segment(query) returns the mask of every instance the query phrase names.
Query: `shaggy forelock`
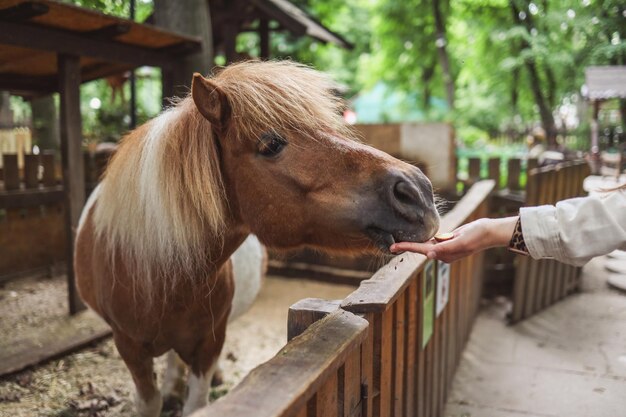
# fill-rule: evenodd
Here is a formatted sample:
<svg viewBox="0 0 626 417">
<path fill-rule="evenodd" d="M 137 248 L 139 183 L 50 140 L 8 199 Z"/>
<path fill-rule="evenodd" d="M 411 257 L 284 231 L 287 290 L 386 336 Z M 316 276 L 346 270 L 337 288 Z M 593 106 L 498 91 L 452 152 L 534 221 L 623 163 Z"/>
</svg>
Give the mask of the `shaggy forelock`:
<svg viewBox="0 0 626 417">
<path fill-rule="evenodd" d="M 233 133 L 240 139 L 257 139 L 264 131 L 273 130 L 283 134 L 288 132 L 314 138 L 321 132 L 337 134 L 344 137 L 353 137 L 353 133 L 342 117 L 345 104 L 335 93 L 339 86 L 326 74 L 316 71 L 307 66 L 290 61 L 246 61 L 226 67 L 211 79 L 225 92 L 231 108 L 231 118 L 229 122 Z"/>
</svg>

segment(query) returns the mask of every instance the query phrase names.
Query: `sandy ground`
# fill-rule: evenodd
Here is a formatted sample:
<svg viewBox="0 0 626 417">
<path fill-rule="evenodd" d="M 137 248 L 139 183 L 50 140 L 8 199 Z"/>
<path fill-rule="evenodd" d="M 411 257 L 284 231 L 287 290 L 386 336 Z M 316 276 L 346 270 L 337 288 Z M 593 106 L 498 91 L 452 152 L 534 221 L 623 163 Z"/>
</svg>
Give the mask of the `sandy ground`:
<svg viewBox="0 0 626 417">
<path fill-rule="evenodd" d="M 111 340 L 109 339 L 73 354 L 0 380 L 0 417 L 19 417 L 46 416 L 63 417 L 86 416 L 134 416 L 132 381 Z M 240 381 L 251 369 L 271 358 L 286 342 L 287 311 L 290 305 L 303 298 L 314 297 L 329 299 L 344 299 L 355 287 L 328 284 L 309 281 L 268 277 L 258 299 L 249 312 L 242 316 L 229 327 L 222 363 L 225 380 L 223 385 L 212 390 L 211 397 L 215 398 L 221 396 Z M 3 339 L 0 346 L 5 346 L 23 336 L 25 332 L 36 330 L 62 319 L 66 311 L 66 298 L 64 276 L 51 279 L 42 278 L 21 280 L 5 284 L 0 290 L 0 334 Z M 158 358 L 156 362 L 157 375 L 161 375 L 164 367 L 164 358 Z M 179 415 L 179 409 L 162 412 L 164 417 Z M 84 318 L 85 322 L 99 320 L 90 312 Z"/>
<path fill-rule="evenodd" d="M 485 304 L 478 316 L 455 377 L 444 415 L 450 417 L 609 417 L 626 416 L 626 302 L 626 293 L 612 289 L 606 284 L 607 272 L 604 268 L 605 256 L 591 261 L 583 270 L 582 291 L 512 327 L 505 324 L 506 304 L 500 300 Z"/>
</svg>

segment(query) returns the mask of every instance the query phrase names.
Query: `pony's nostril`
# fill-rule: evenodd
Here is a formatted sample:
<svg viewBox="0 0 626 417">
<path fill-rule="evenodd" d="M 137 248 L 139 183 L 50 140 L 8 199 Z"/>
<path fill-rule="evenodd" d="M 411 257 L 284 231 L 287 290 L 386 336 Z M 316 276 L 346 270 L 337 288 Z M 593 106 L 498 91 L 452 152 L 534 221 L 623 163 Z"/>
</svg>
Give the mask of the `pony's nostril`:
<svg viewBox="0 0 626 417">
<path fill-rule="evenodd" d="M 398 202 L 408 205 L 415 205 L 419 203 L 420 199 L 420 195 L 419 191 L 416 187 L 409 183 L 405 181 L 400 181 L 394 185 L 394 196 Z"/>
</svg>

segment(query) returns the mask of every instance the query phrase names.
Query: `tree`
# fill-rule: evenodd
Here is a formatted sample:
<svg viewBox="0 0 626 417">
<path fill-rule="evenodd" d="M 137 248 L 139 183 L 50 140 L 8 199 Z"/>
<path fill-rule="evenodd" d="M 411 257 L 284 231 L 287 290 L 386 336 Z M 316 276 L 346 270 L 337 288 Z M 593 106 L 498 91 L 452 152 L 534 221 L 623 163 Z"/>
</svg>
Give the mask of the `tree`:
<svg viewBox="0 0 626 417">
<path fill-rule="evenodd" d="M 189 90 L 192 73 L 197 72 L 205 74 L 212 69 L 214 60 L 213 53 L 213 43 L 209 4 L 208 0 L 154 0 L 154 11 L 155 21 L 158 26 L 183 34 L 200 37 L 203 49 L 198 53 L 185 58 L 180 72 L 174 74 L 174 85 L 177 86 L 176 95 L 181 96 L 186 95 Z"/>
</svg>

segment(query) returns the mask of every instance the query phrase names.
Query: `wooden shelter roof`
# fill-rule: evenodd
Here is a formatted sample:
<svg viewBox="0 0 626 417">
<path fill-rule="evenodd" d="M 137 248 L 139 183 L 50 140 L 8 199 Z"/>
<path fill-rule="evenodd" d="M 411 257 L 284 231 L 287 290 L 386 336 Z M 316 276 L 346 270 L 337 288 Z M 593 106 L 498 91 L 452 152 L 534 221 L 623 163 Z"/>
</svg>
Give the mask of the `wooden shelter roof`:
<svg viewBox="0 0 626 417">
<path fill-rule="evenodd" d="M 300 24 L 304 27 L 304 34 L 326 43 L 332 43 L 345 48 L 352 48 L 351 44 L 341 36 L 327 28 L 320 22 L 293 4 L 288 0 L 254 0 L 251 2 L 257 5 L 257 6 L 271 15 L 277 20 L 284 24 L 282 21 L 289 18 Z"/>
<path fill-rule="evenodd" d="M 178 56 L 194 52 L 201 47 L 198 39 L 162 30 L 155 27 L 108 15 L 92 10 L 50 0 L 0 0 L 0 89 L 9 90 L 12 94 L 25 95 L 50 92 L 58 90 L 58 54 L 80 55 L 81 82 L 85 82 L 144 65 L 169 68 Z"/>
<path fill-rule="evenodd" d="M 276 30 L 287 30 L 297 36 L 308 36 L 325 43 L 333 43 L 341 47 L 350 49 L 354 46 L 340 35 L 330 30 L 309 14 L 287 0 L 212 0 L 210 4 L 214 41 L 217 46 L 222 40 L 224 25 L 236 25 L 238 30 L 250 30 L 249 24 L 258 19 L 277 22 L 279 26 Z"/>
<path fill-rule="evenodd" d="M 619 98 L 623 99 L 626 98 L 626 66 L 598 66 L 596 67 L 589 67 L 585 69 L 586 86 L 587 90 L 585 96 L 591 101 Z"/>
</svg>

